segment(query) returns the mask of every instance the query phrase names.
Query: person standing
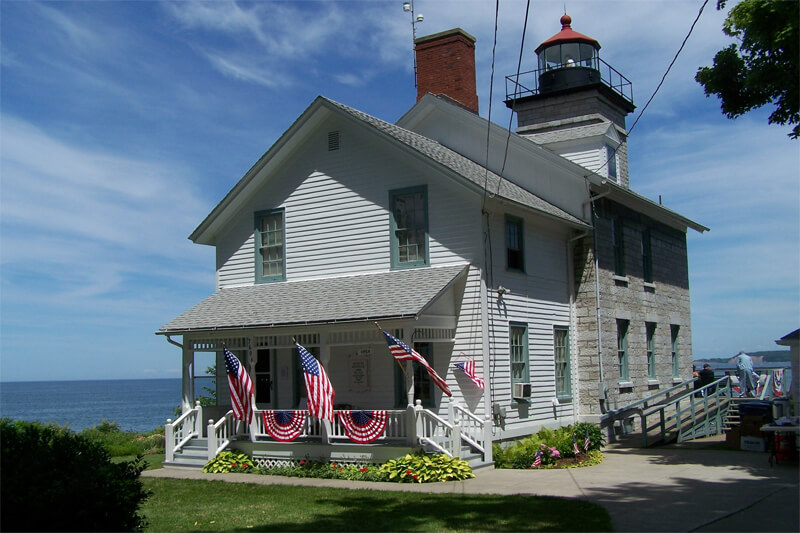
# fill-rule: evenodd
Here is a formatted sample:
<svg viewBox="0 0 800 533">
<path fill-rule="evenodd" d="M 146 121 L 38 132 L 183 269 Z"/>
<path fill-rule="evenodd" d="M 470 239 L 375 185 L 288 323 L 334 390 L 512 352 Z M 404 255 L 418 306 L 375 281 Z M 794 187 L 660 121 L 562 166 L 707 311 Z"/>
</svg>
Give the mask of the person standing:
<svg viewBox="0 0 800 533">
<path fill-rule="evenodd" d="M 715 376 L 714 372 L 711 368 L 710 364 L 707 363 L 703 365 L 703 369 L 698 372 L 699 382 L 700 387 L 704 387 L 707 385 L 709 385 L 715 381 Z M 714 392 L 711 388 L 705 390 L 703 395 L 707 395 Z"/>
<path fill-rule="evenodd" d="M 737 357 L 736 366 L 737 364 L 737 374 L 739 379 L 740 393 L 739 397 L 751 397 L 755 390 L 755 386 L 753 376 L 753 362 L 749 355 L 742 351 L 740 351 Z"/>
</svg>

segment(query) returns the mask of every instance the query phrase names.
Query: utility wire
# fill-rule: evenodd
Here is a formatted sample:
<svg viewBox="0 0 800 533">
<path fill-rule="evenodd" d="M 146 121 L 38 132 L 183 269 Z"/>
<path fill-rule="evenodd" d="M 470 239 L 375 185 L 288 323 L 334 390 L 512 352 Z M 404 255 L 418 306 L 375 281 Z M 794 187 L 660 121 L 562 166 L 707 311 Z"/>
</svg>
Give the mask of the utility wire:
<svg viewBox="0 0 800 533">
<path fill-rule="evenodd" d="M 513 99 L 511 112 L 509 118 L 503 161 L 500 172 L 500 177 L 495 195 L 499 192 L 500 183 L 501 183 L 507 159 L 511 133 L 511 128 L 513 120 L 516 99 Z M 530 8 L 530 0 L 527 0 L 526 9 L 521 40 L 518 63 L 515 80 L 518 82 L 520 74 L 524 48 L 525 39 Z"/>
<path fill-rule="evenodd" d="M 487 196 L 489 151 L 491 123 L 493 92 L 493 83 L 495 68 L 495 63 L 498 25 L 499 4 L 499 0 L 496 0 L 495 16 L 494 33 L 492 51 L 489 99 L 489 105 L 487 123 L 486 148 L 486 155 L 484 167 L 485 171 L 484 188 L 484 193 L 482 205 L 482 208 L 485 207 L 486 197 Z"/>
</svg>

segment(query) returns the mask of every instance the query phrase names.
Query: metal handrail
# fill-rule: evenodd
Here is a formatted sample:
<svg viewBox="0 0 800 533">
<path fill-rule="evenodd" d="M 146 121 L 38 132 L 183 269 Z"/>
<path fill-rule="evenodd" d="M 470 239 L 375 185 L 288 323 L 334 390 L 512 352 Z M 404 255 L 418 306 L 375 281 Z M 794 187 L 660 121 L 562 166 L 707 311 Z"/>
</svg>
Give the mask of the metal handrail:
<svg viewBox="0 0 800 533">
<path fill-rule="evenodd" d="M 632 83 L 623 75 L 600 58 L 593 58 L 597 63 L 597 68 L 576 66 L 577 67 L 566 66 L 554 68 L 543 68 L 506 76 L 506 101 L 532 95 L 540 94 L 539 77 L 542 73 L 557 70 L 571 68 L 592 68 L 600 73 L 601 82 L 629 102 L 633 103 Z"/>
</svg>

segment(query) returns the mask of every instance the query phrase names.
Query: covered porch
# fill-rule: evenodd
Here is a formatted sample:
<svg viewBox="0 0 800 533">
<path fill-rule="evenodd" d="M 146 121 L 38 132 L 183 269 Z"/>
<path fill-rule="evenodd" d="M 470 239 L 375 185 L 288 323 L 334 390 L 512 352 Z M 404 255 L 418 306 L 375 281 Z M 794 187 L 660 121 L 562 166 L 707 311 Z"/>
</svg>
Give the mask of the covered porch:
<svg viewBox="0 0 800 533">
<path fill-rule="evenodd" d="M 458 456 L 469 455 L 480 463 L 491 462 L 491 420 L 478 414 L 488 391 L 474 388 L 467 377 L 451 370 L 454 363 L 459 361 L 460 351 L 456 351 L 459 324 L 470 324 L 475 338 L 480 339 L 480 326 L 474 326 L 472 316 L 479 316 L 476 300 L 467 289 L 468 265 L 455 266 L 255 286 L 220 290 L 159 330 L 170 342 L 182 349 L 182 392 L 180 417 L 166 423 L 166 465 L 204 463 L 226 447 L 248 452 L 260 466 L 293 464 L 308 458 L 360 464 L 379 463 L 419 448 Z M 324 367 L 336 392 L 333 422 L 307 417 L 305 382 L 295 342 L 310 352 Z M 241 362 L 254 383 L 255 418 L 249 425 L 233 418 L 222 351 L 226 346 Z M 419 364 L 398 363 L 392 356 L 377 324 L 422 355 L 449 384 L 455 395 L 450 399 L 437 389 Z M 343 425 L 341 416 L 365 416 L 361 411 L 386 418 L 380 434 L 368 443 L 353 441 Z M 290 442 L 278 441 L 265 426 L 265 421 L 290 415 L 303 422 Z M 208 367 L 215 369 L 212 376 L 204 371 Z M 183 343 L 172 339 L 181 334 Z"/>
</svg>

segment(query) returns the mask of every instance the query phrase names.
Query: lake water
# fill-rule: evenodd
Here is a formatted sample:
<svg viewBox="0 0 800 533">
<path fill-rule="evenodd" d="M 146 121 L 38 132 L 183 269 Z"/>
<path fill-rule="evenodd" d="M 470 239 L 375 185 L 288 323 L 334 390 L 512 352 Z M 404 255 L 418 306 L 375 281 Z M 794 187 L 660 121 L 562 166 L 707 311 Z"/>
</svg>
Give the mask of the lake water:
<svg viewBox="0 0 800 533">
<path fill-rule="evenodd" d="M 140 379 L 136 380 L 49 381 L 35 382 L 0 382 L 0 417 L 48 423 L 52 422 L 69 426 L 72 430 L 77 431 L 100 424 L 102 420 L 115 421 L 123 431 L 146 432 L 164 424 L 167 418 L 175 419 L 174 410 L 181 402 L 181 379 Z"/>
</svg>

